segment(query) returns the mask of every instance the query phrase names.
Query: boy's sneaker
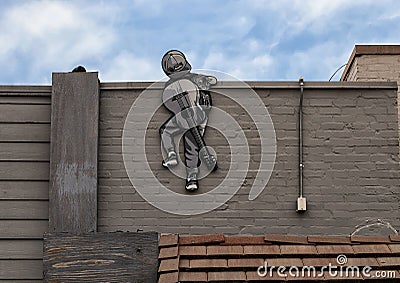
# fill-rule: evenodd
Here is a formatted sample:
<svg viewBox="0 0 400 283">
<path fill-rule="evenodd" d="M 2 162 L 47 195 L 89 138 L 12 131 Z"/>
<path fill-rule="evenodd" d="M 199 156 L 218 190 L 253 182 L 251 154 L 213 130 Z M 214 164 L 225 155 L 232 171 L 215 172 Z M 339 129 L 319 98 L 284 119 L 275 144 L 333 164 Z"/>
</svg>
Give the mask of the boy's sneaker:
<svg viewBox="0 0 400 283">
<path fill-rule="evenodd" d="M 189 175 L 186 181 L 186 184 L 185 189 L 190 192 L 193 192 L 197 190 L 198 189 L 198 185 L 197 174 L 192 174 L 190 175 Z"/>
<path fill-rule="evenodd" d="M 168 153 L 168 156 L 166 160 L 163 160 L 162 165 L 163 167 L 167 168 L 176 166 L 178 163 L 177 156 L 175 152 L 172 151 Z"/>
</svg>

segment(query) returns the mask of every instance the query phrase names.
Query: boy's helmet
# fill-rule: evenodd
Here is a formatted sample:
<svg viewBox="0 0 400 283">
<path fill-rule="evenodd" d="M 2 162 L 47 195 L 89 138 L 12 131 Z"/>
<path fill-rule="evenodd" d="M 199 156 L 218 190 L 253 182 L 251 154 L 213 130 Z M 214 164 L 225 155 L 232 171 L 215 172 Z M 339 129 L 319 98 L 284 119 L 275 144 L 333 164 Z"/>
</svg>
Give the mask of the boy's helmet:
<svg viewBox="0 0 400 283">
<path fill-rule="evenodd" d="M 186 73 L 190 71 L 191 70 L 191 66 L 187 61 L 185 56 L 181 51 L 175 50 L 171 50 L 164 54 L 164 55 L 161 62 L 162 68 L 166 75 L 170 76 L 170 75 L 182 72 Z"/>
</svg>

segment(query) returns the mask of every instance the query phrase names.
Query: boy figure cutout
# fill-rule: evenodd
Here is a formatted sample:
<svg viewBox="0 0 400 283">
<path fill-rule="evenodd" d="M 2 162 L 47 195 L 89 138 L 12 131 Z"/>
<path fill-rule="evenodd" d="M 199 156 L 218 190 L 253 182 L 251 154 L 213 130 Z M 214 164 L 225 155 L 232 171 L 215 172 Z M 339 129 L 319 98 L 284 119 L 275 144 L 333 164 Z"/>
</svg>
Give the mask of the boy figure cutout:
<svg viewBox="0 0 400 283">
<path fill-rule="evenodd" d="M 217 83 L 217 79 L 212 76 L 207 76 L 199 74 L 191 73 L 191 66 L 182 52 L 177 50 L 170 50 L 163 56 L 161 64 L 164 72 L 170 78 L 166 84 L 162 94 L 163 104 L 173 115 L 160 127 L 160 131 L 162 147 L 166 154 L 166 157 L 161 164 L 166 168 L 170 168 L 178 165 L 176 146 L 173 138 L 183 133 L 184 143 L 184 152 L 186 171 L 186 190 L 192 192 L 198 190 L 198 177 L 200 164 L 203 162 L 211 172 L 217 169 L 217 164 L 215 156 L 211 154 L 206 145 L 203 138 L 212 104 L 209 88 Z"/>
</svg>

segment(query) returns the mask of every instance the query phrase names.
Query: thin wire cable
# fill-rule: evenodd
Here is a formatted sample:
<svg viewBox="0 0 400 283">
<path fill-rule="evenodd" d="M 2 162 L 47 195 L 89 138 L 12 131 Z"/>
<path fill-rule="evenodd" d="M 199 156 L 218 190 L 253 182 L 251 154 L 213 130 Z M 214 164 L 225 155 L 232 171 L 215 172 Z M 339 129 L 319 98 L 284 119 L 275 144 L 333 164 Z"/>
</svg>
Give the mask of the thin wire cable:
<svg viewBox="0 0 400 283">
<path fill-rule="evenodd" d="M 347 63 L 342 65 L 341 65 L 332 75 L 329 79 L 328 81 L 330 82 L 334 76 L 335 76 L 338 71 L 347 65 Z"/>
</svg>

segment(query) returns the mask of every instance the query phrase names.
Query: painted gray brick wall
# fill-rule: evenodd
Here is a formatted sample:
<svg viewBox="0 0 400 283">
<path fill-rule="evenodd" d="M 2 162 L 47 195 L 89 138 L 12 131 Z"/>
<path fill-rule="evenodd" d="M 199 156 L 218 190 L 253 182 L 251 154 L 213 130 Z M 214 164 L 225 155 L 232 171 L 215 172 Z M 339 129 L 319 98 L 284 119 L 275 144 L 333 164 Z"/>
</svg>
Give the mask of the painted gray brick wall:
<svg viewBox="0 0 400 283">
<path fill-rule="evenodd" d="M 398 84 L 400 81 L 400 68 L 399 70 L 400 56 L 398 55 L 387 55 L 379 54 L 371 55 L 361 54 L 355 57 L 353 62 L 348 72 L 348 76 L 344 77 L 346 81 L 396 81 Z M 398 96 L 397 100 L 398 106 L 398 118 L 400 121 L 400 90 L 398 90 Z M 400 138 L 400 122 L 398 127 L 399 133 L 399 140 Z M 400 148 L 399 150 L 399 156 L 400 154 Z"/>
<path fill-rule="evenodd" d="M 378 218 L 388 221 L 399 230 L 400 224 L 400 208 L 397 118 L 396 99 L 396 83 L 306 83 L 304 95 L 304 190 L 309 210 L 302 215 L 295 212 L 298 190 L 298 145 L 297 118 L 299 98 L 297 83 L 260 83 L 255 85 L 255 90 L 266 105 L 273 121 L 277 139 L 277 151 L 275 167 L 266 189 L 256 200 L 248 201 L 248 193 L 258 165 L 260 146 L 257 133 L 248 115 L 237 105 L 228 99 L 218 95 L 214 95 L 214 105 L 232 114 L 244 129 L 250 145 L 251 158 L 250 171 L 242 187 L 236 195 L 222 207 L 211 212 L 196 216 L 178 216 L 161 211 L 147 203 L 135 190 L 131 184 L 124 167 L 121 148 L 123 127 L 128 110 L 147 84 L 117 83 L 102 84 L 101 91 L 100 119 L 98 228 L 100 232 L 114 231 L 134 231 L 138 229 L 189 234 L 220 233 L 233 234 L 263 234 L 267 233 L 348 235 L 360 224 L 369 219 Z M 162 183 L 173 191 L 184 193 L 184 182 L 161 167 L 160 139 L 157 130 L 169 115 L 162 107 L 156 113 L 149 125 L 146 150 L 153 172 Z M 200 183 L 203 192 L 212 189 L 222 180 L 231 153 L 224 138 L 214 130 L 207 130 L 206 141 L 217 150 L 221 169 Z"/>
</svg>

